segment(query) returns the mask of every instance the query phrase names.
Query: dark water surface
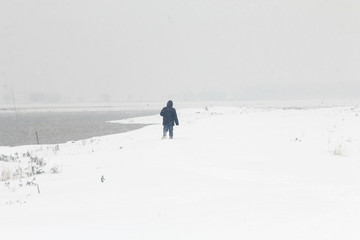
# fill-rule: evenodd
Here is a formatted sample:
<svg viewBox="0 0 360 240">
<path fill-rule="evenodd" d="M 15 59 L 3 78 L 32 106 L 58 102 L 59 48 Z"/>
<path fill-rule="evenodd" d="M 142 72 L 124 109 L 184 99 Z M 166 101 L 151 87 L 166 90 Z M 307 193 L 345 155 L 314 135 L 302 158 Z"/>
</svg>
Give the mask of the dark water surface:
<svg viewBox="0 0 360 240">
<path fill-rule="evenodd" d="M 82 112 L 19 112 L 16 117 L 15 113 L 0 113 L 0 146 L 13 146 L 37 144 L 36 133 L 37 132 L 40 144 L 56 144 L 79 140 L 100 136 L 124 132 L 140 128 L 146 125 L 141 124 L 126 124 L 110 123 L 106 121 L 125 119 L 133 117 L 152 115 L 158 113 L 154 111 L 86 111 Z"/>
</svg>

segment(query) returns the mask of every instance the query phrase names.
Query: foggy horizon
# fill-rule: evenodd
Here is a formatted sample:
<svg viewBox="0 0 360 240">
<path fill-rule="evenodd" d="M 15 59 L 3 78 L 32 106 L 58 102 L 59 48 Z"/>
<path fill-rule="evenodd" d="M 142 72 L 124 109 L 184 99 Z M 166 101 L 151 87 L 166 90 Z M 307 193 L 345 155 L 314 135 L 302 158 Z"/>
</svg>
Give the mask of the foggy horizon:
<svg viewBox="0 0 360 240">
<path fill-rule="evenodd" d="M 264 0 L 246 1 L 209 1 L 197 0 L 180 2 L 159 0 L 149 1 L 82 1 L 78 0 L 66 1 L 14 1 L 0 0 L 0 103 L 11 104 L 13 91 L 17 102 L 24 103 L 100 102 L 139 101 L 163 101 L 169 99 L 185 101 L 216 100 L 238 100 L 337 99 L 360 98 L 360 14 L 360 3 L 354 0 L 319 0 L 311 1 L 289 0 L 268 1 Z"/>
</svg>

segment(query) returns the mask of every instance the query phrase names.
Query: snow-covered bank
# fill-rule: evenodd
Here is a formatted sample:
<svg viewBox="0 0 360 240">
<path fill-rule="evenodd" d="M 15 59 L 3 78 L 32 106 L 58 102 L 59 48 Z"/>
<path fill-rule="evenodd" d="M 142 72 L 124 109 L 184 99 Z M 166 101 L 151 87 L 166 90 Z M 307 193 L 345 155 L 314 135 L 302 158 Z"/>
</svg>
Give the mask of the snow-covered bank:
<svg viewBox="0 0 360 240">
<path fill-rule="evenodd" d="M 174 140 L 161 140 L 161 116 L 132 119 L 123 122 L 155 124 L 135 131 L 65 144 L 44 146 L 27 146 L 12 148 L 0 147 L 0 155 L 27 157 L 26 153 L 44 159 L 47 163 L 43 170 L 46 174 L 36 175 L 35 184 L 26 185 L 33 177 L 22 179 L 24 186 L 19 186 L 19 179 L 0 183 L 0 239 L 126 239 L 328 239 L 360 239 L 360 205 L 360 108 L 352 107 L 301 110 L 287 109 L 217 108 L 179 109 L 180 126 L 174 129 Z M 1 170 L 17 167 L 21 163 L 0 161 Z M 50 174 L 53 166 L 58 166 L 60 173 Z"/>
</svg>

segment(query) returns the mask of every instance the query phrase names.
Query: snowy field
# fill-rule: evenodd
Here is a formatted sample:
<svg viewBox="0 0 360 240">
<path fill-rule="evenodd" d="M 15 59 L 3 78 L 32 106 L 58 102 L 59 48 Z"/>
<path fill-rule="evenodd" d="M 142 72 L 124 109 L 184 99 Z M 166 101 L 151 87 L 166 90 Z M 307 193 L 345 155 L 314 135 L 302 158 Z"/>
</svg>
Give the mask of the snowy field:
<svg viewBox="0 0 360 240">
<path fill-rule="evenodd" d="M 278 240 L 317 239 L 360 239 L 360 107 L 347 107 L 292 109 L 209 107 L 210 108 L 178 109 L 180 126 L 174 128 L 174 140 L 161 140 L 162 130 L 160 115 L 120 121 L 131 123 L 151 123 L 152 125 L 130 132 L 56 145 L 9 147 L 0 147 L 0 239 L 71 239 L 78 240 L 101 239 L 152 239 L 156 240 L 191 239 L 274 239 Z"/>
</svg>

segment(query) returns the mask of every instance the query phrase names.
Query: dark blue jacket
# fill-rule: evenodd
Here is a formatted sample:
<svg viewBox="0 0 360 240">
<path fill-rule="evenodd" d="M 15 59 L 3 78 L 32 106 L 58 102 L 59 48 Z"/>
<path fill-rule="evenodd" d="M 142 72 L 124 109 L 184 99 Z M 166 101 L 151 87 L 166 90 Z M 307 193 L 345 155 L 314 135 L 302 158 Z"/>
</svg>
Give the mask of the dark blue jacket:
<svg viewBox="0 0 360 240">
<path fill-rule="evenodd" d="M 161 110 L 160 114 L 163 118 L 163 125 L 169 125 L 169 124 L 173 126 L 175 121 L 176 125 L 179 125 L 178 119 L 176 111 L 173 107 L 173 103 L 170 99 L 167 104 L 167 107 L 165 107 Z"/>
</svg>

